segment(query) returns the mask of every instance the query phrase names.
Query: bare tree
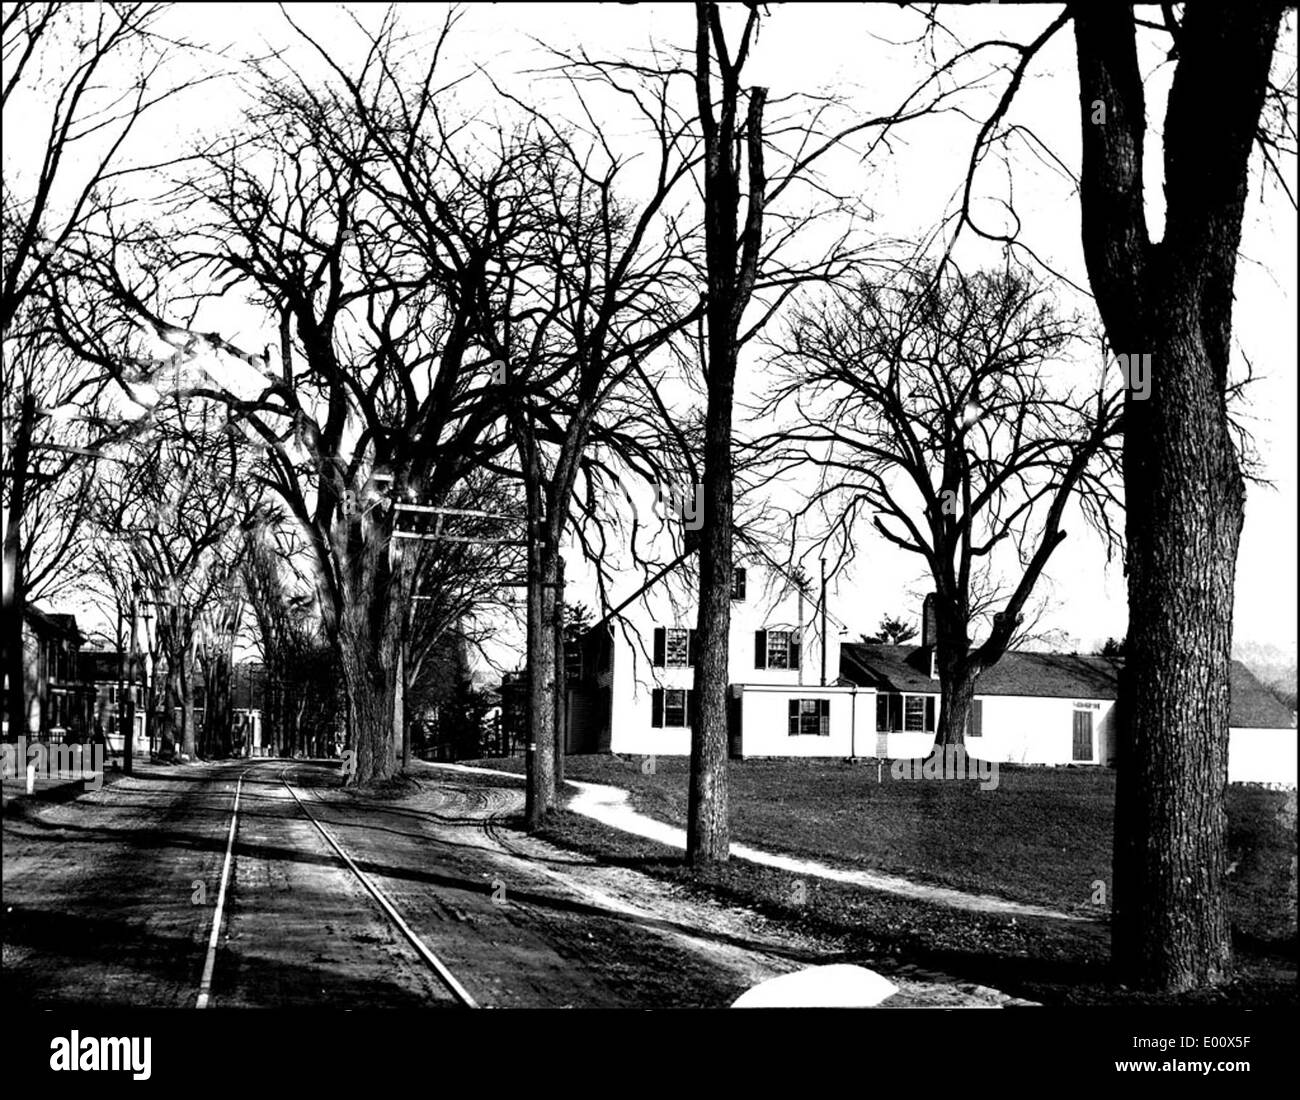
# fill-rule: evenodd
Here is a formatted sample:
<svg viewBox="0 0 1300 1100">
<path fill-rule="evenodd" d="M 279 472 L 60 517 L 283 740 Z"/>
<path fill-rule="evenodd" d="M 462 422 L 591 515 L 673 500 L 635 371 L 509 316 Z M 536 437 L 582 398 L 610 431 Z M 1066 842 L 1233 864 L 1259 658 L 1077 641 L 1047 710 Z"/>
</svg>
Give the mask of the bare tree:
<svg viewBox="0 0 1300 1100">
<path fill-rule="evenodd" d="M 5 366 L 4 486 L 5 490 L 3 667 L 8 686 L 6 705 L 12 732 L 22 723 L 21 624 L 28 595 L 30 554 L 24 543 L 25 528 L 44 528 L 45 576 L 50 579 L 70 548 L 81 513 L 74 494 L 87 475 L 70 456 L 94 446 L 92 439 L 40 438 L 50 429 L 49 414 L 71 408 L 82 415 L 106 381 L 73 370 L 72 382 L 44 389 L 49 373 L 31 369 L 35 358 L 47 363 L 59 354 L 50 348 L 46 306 L 38 302 L 65 261 L 67 244 L 118 204 L 114 188 L 140 165 L 122 165 L 122 150 L 144 114 L 163 101 L 210 78 L 192 73 L 175 82 L 166 71 L 171 58 L 187 49 L 183 41 L 157 34 L 156 24 L 168 5 L 96 3 L 73 5 L 19 2 L 4 5 L 2 18 L 3 106 L 6 134 L 3 175 L 0 319 Z M 51 491 L 70 505 L 50 540 Z M 46 459 L 58 450 L 62 469 L 50 469 Z M 28 515 L 34 491 L 40 516 Z"/>
<path fill-rule="evenodd" d="M 1084 252 L 1097 304 L 1115 353 L 1151 355 L 1151 394 L 1146 401 L 1127 393 L 1124 455 L 1130 624 L 1118 706 L 1127 726 L 1120 750 L 1115 835 L 1114 956 L 1122 974 L 1170 991 L 1226 981 L 1232 971 L 1225 885 L 1226 789 L 1234 573 L 1246 493 L 1227 410 L 1233 289 L 1251 149 L 1256 141 L 1282 5 L 1256 2 L 1221 10 L 1188 5 L 1173 34 L 1177 60 L 1164 123 L 1165 234 L 1160 244 L 1148 237 L 1144 212 L 1143 145 L 1146 117 L 1131 10 L 1099 11 L 1072 4 L 1079 60 L 1083 155 L 1080 190 Z M 1097 101 L 1111 112 L 1105 126 L 1089 121 Z"/>
<path fill-rule="evenodd" d="M 732 575 L 733 470 L 732 465 L 732 414 L 742 318 L 752 296 L 759 263 L 767 189 L 763 139 L 763 114 L 768 90 L 754 87 L 743 97 L 739 80 L 758 25 L 758 6 L 751 6 L 738 42 L 728 45 L 717 4 L 696 3 L 695 82 L 699 122 L 705 146 L 703 193 L 705 221 L 707 351 L 704 366 L 708 390 L 704 445 L 702 506 L 705 519 L 699 538 L 698 660 L 695 673 L 696 715 L 692 735 L 687 857 L 693 863 L 724 861 L 729 857 L 729 816 L 726 780 L 730 602 Z M 747 200 L 743 229 L 739 227 L 741 163 L 737 147 L 743 139 L 746 154 Z M 722 95 L 716 109 L 712 76 L 716 59 Z M 742 98 L 747 99 L 743 123 L 740 117 Z"/>
<path fill-rule="evenodd" d="M 444 136 L 451 129 L 432 77 L 455 17 L 449 17 L 422 80 L 404 88 L 395 62 L 400 39 L 391 20 L 370 40 L 371 56 L 388 60 L 374 77 L 335 71 L 377 156 L 365 163 L 367 182 L 400 232 L 451 300 L 472 311 L 473 338 L 490 352 L 476 414 L 504 432 L 508 453 L 485 437 L 473 450 L 472 461 L 520 483 L 527 548 L 527 631 L 530 726 L 526 820 L 535 829 L 555 802 L 563 751 L 557 640 L 564 565 L 561 551 L 573 512 L 588 510 L 607 479 L 609 454 L 655 469 L 654 449 L 636 441 L 618 399 L 629 387 L 645 392 L 645 362 L 696 316 L 681 304 L 690 285 L 671 196 L 690 177 L 692 144 L 664 112 L 667 79 L 648 82 L 646 100 L 633 99 L 657 126 L 651 185 L 635 195 L 623 185 L 629 159 L 614 153 L 597 114 L 581 103 L 588 130 L 563 125 L 535 106 L 502 92 L 526 121 L 516 129 L 480 127 L 482 147 L 491 150 L 491 163 L 449 152 Z M 486 213 L 476 237 L 465 231 L 475 224 L 468 208 L 457 209 L 458 188 Z M 592 75 L 586 65 L 564 57 L 562 69 L 576 85 Z M 440 195 L 435 217 L 430 216 L 428 196 Z M 456 474 L 467 478 L 468 462 Z"/>
<path fill-rule="evenodd" d="M 511 222 L 499 203 L 509 200 L 513 152 L 508 148 L 482 165 L 463 160 L 450 136 L 433 115 L 402 119 L 405 103 L 390 85 L 382 55 L 372 54 L 358 77 L 367 90 L 358 98 L 368 111 L 383 115 L 385 140 L 405 140 L 400 152 L 429 173 L 420 211 L 424 232 L 444 249 L 438 262 L 408 242 L 392 190 L 400 185 L 399 167 L 372 130 L 376 119 L 356 109 L 350 76 L 339 72 L 339 87 L 315 89 L 280 71 L 262 73 L 261 102 L 229 151 L 205 157 L 206 170 L 185 182 L 187 197 L 174 215 L 191 232 L 173 248 L 172 271 L 178 264 L 207 281 L 198 299 L 242 285 L 279 333 L 278 351 L 250 354 L 216 334 L 199 334 L 187 316 L 170 320 L 113 267 L 104 277 L 133 313 L 183 350 L 189 364 L 186 392 L 224 400 L 236 424 L 266 449 L 262 482 L 278 495 L 309 539 L 348 703 L 358 784 L 390 776 L 396 768 L 395 712 L 402 627 L 410 584 L 410 564 L 392 539 L 398 501 L 444 506 L 468 472 L 509 444 L 491 435 L 497 414 L 481 401 L 484 355 L 476 352 L 475 334 L 492 286 L 489 259 Z M 395 139 L 386 124 L 407 125 Z"/>
<path fill-rule="evenodd" d="M 292 564 L 303 548 L 293 528 L 278 522 L 260 522 L 245 530 L 246 548 L 240 563 L 240 589 L 254 626 L 254 642 L 261 658 L 265 687 L 262 711 L 263 744 L 280 756 L 306 750 L 318 755 L 333 755 L 332 736 L 336 720 L 335 706 L 338 665 L 334 650 L 322 627 L 317 598 L 310 591 L 312 576 L 298 573 Z"/>
<path fill-rule="evenodd" d="M 563 766 L 563 546 L 574 517 L 592 518 L 612 489 L 611 462 L 649 474 L 657 481 L 666 477 L 654 434 L 645 432 L 649 377 L 644 365 L 699 316 L 689 304 L 690 272 L 686 264 L 678 211 L 670 204 L 681 184 L 690 179 L 692 146 L 666 119 L 667 78 L 641 84 L 638 104 L 654 124 L 656 141 L 650 186 L 634 190 L 623 183 L 631 159 L 615 155 L 594 113 L 586 111 L 592 135 L 565 130 L 528 107 L 540 132 L 529 191 L 535 198 L 532 227 L 508 252 L 509 283 L 503 299 L 506 324 L 484 337 L 496 345 L 504 370 L 505 410 L 520 476 L 532 540 L 528 573 L 528 637 L 530 760 L 526 818 L 535 829 L 555 803 Z"/>
<path fill-rule="evenodd" d="M 96 521 L 102 537 L 118 543 L 129 553 L 141 590 L 137 598 L 157 614 L 158 639 L 167 661 L 162 733 L 192 759 L 198 751 L 195 712 L 196 648 L 202 643 L 204 620 L 214 605 L 228 596 L 239 555 L 238 527 L 251 520 L 252 503 L 242 490 L 241 450 L 225 428 L 224 413 L 210 402 L 184 402 L 176 396 L 168 399 L 153 432 L 129 444 L 130 461 L 103 465 L 94 488 Z M 180 731 L 175 730 L 175 711 L 180 710 Z"/>
<path fill-rule="evenodd" d="M 1058 544 L 1067 536 L 1063 524 L 1067 504 L 1076 500 L 1099 529 L 1110 535 L 1109 510 L 1114 504 L 1120 385 L 1101 370 L 1086 385 L 1072 384 L 1065 361 L 1076 351 L 1076 328 L 1058 313 L 1042 285 L 1016 266 L 965 276 L 950 265 L 941 273 L 921 269 L 884 284 L 865 279 L 801 305 L 774 346 L 773 362 L 783 374 L 770 402 L 772 411 L 788 410 L 795 423 L 764 441 L 782 471 L 813 465 L 818 471 L 817 489 L 795 515 L 801 519 L 825 511 L 842 562 L 852 556 L 857 525 L 865 518 L 887 541 L 922 558 L 934 585 L 935 655 L 942 691 L 935 747 L 963 742 L 977 677 L 1003 655 L 1020 625 L 1027 602 Z M 975 645 L 971 631 L 982 624 L 987 636 Z M 1014 563 L 999 550 L 1014 548 Z"/>
<path fill-rule="evenodd" d="M 1280 177 L 1283 157 L 1295 165 L 1294 70 L 1270 82 L 1283 4 L 1255 2 L 1228 7 L 1163 5 L 1159 22 L 1141 18 L 1130 9 L 1070 4 L 1028 44 L 991 40 L 958 52 L 939 68 L 944 74 L 985 49 L 1011 50 L 1014 60 L 995 109 L 982 124 L 971 155 L 958 226 L 1024 248 L 1017 231 L 985 231 L 970 216 L 977 167 L 1013 126 L 1008 115 L 1032 62 L 1056 33 L 1072 23 L 1078 60 L 1082 161 L 1078 180 L 1083 250 L 1093 294 L 1113 353 L 1150 363 L 1143 380 L 1126 391 L 1123 465 L 1130 625 L 1118 703 L 1121 720 L 1115 846 L 1113 953 L 1119 976 L 1130 984 L 1173 992 L 1222 983 L 1232 975 L 1225 881 L 1226 783 L 1234 571 L 1245 501 L 1240 430 L 1232 420 L 1231 331 L 1233 292 L 1252 149 L 1259 148 L 1261 168 Z M 1174 66 L 1162 132 L 1165 226 L 1159 242 L 1148 229 L 1144 161 L 1148 107 L 1138 52 L 1139 35 L 1156 40 Z"/>
</svg>

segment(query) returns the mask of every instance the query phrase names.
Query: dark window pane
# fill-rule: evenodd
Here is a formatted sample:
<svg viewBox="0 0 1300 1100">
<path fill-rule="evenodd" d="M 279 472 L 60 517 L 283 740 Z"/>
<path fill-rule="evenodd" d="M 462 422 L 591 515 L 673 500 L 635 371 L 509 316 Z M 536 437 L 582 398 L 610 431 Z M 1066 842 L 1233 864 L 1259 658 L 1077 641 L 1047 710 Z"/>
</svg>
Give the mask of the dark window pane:
<svg viewBox="0 0 1300 1100">
<path fill-rule="evenodd" d="M 904 727 L 906 731 L 924 732 L 925 708 L 925 697 L 917 695 L 910 695 L 905 697 L 904 712 Z"/>
<path fill-rule="evenodd" d="M 667 689 L 664 693 L 664 726 L 672 728 L 686 727 L 686 691 L 682 689 Z"/>
</svg>

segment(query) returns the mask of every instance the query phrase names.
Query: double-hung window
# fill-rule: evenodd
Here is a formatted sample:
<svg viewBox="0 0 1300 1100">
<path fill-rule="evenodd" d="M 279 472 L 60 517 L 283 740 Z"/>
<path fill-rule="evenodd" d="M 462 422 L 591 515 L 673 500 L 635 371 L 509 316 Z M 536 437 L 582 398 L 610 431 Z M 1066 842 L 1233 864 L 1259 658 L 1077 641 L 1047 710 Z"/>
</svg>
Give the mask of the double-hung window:
<svg viewBox="0 0 1300 1100">
<path fill-rule="evenodd" d="M 653 666 L 663 668 L 679 668 L 690 667 L 695 664 L 695 630 L 684 628 L 669 628 L 659 627 L 654 630 L 654 639 Z"/>
<path fill-rule="evenodd" d="M 694 709 L 694 693 L 692 689 L 655 688 L 652 692 L 652 719 L 651 724 L 653 728 L 687 728 L 693 725 Z"/>
<path fill-rule="evenodd" d="M 829 699 L 790 699 L 788 705 L 788 736 L 829 736 Z"/>
<path fill-rule="evenodd" d="M 755 635 L 755 669 L 784 669 L 797 670 L 800 666 L 800 639 L 797 631 L 783 630 L 758 630 Z"/>
<path fill-rule="evenodd" d="M 935 732 L 937 728 L 937 697 L 932 695 L 889 693 L 882 692 L 877 694 L 876 713 L 876 732 Z"/>
</svg>

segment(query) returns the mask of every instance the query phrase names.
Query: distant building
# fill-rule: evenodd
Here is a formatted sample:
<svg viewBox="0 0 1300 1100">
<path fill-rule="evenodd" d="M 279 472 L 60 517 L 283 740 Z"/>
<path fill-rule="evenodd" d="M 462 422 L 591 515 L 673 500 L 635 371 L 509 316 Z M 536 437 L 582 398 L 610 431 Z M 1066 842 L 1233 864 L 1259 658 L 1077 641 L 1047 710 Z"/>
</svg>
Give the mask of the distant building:
<svg viewBox="0 0 1300 1100">
<path fill-rule="evenodd" d="M 940 705 L 940 683 L 934 665 L 935 627 L 927 600 L 919 645 L 853 644 L 839 641 L 839 621 L 821 609 L 806 587 L 770 563 L 751 562 L 735 571 L 729 644 L 729 747 L 732 758 L 805 756 L 891 759 L 924 757 L 933 748 Z M 583 637 L 580 675 L 568 692 L 566 751 L 688 755 L 696 712 L 693 684 L 697 656 L 693 599 L 675 600 L 658 584 L 615 626 L 600 624 Z M 1060 765 L 1108 765 L 1116 758 L 1115 704 L 1122 658 L 1011 651 L 978 678 L 965 743 L 972 757 L 1010 763 Z M 1232 662 L 1228 781 L 1296 784 L 1298 736 L 1291 715 L 1239 661 Z M 520 686 L 502 683 L 503 714 L 511 714 L 511 688 L 518 697 Z"/>
<path fill-rule="evenodd" d="M 69 739 L 84 740 L 93 729 L 94 688 L 81 678 L 80 651 L 84 638 L 73 615 L 43 611 L 33 606 L 24 608 L 22 630 L 24 691 L 26 707 L 26 728 L 21 731 L 9 731 L 6 719 L 5 736 L 15 740 L 20 732 L 30 739 L 60 742 Z"/>
<path fill-rule="evenodd" d="M 97 725 L 105 734 L 110 750 L 115 753 L 122 752 L 123 738 L 119 715 L 124 712 L 133 716 L 134 734 L 133 743 L 135 752 L 148 751 L 145 722 L 144 676 L 138 660 L 134 662 L 120 650 L 83 650 L 81 654 L 82 678 L 94 688 L 92 730 Z M 119 678 L 121 682 L 121 695 L 119 699 Z"/>
<path fill-rule="evenodd" d="M 872 746 L 853 748 L 854 733 L 870 700 L 839 681 L 841 620 L 820 606 L 812 585 L 768 562 L 754 558 L 734 567 L 730 597 L 728 726 L 730 754 L 736 758 L 756 756 L 846 756 L 866 754 Z M 648 588 L 621 622 L 598 624 L 584 635 L 570 664 L 578 676 L 567 686 L 566 751 L 688 756 L 696 713 L 694 682 L 697 654 L 694 579 L 688 571 L 682 578 L 690 594 L 679 597 L 662 581 Z"/>
<path fill-rule="evenodd" d="M 512 755 L 526 745 L 528 736 L 527 721 L 527 674 L 525 669 L 504 673 L 499 689 L 499 736 L 498 755 Z"/>
<path fill-rule="evenodd" d="M 245 661 L 235 665 L 231 670 L 230 686 L 231 694 L 232 745 L 237 756 L 261 756 L 270 753 L 270 747 L 266 742 L 263 725 L 267 696 L 268 679 L 265 667 L 262 663 Z"/>
</svg>

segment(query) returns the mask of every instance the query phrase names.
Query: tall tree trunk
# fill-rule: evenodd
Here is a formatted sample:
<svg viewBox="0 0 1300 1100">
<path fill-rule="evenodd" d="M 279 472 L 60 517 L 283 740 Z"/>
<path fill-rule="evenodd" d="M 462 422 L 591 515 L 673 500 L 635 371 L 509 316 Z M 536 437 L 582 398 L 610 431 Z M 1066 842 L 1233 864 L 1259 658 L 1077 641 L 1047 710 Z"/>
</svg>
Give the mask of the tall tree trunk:
<svg viewBox="0 0 1300 1100">
<path fill-rule="evenodd" d="M 231 702 L 231 670 L 233 655 L 229 650 L 220 654 L 217 661 L 215 681 L 209 690 L 207 703 L 213 712 L 218 750 L 223 757 L 229 757 L 233 752 L 232 735 Z"/>
<path fill-rule="evenodd" d="M 973 705 L 976 678 L 972 665 L 966 660 L 953 663 L 946 671 L 941 669 L 940 674 L 941 695 L 940 699 L 934 750 L 940 753 L 946 746 L 964 746 L 970 715 Z"/>
<path fill-rule="evenodd" d="M 337 634 L 338 654 L 351 722 L 351 746 L 356 752 L 356 769 L 349 782 L 359 785 L 387 779 L 396 773 L 398 755 L 394 735 L 395 709 L 400 660 L 400 612 L 396 608 L 403 596 L 396 585 L 390 585 L 391 575 L 383 565 L 368 573 L 369 591 L 356 593 L 358 600 L 344 610 Z M 375 555 L 386 555 L 386 550 Z"/>
<path fill-rule="evenodd" d="M 4 574 L 3 603 L 4 612 L 0 635 L 3 639 L 3 674 L 8 682 L 5 705 L 9 721 L 9 736 L 13 739 L 27 734 L 22 634 L 26 595 L 21 539 L 21 524 L 26 502 L 27 473 L 35 414 L 35 397 L 25 388 L 12 453 L 12 485 L 3 548 Z"/>
<path fill-rule="evenodd" d="M 119 598 L 116 638 L 118 649 L 118 673 L 115 715 L 116 721 L 123 738 L 123 771 L 128 776 L 133 774 L 133 713 L 128 703 L 126 694 L 128 690 L 134 693 L 134 686 L 128 688 L 127 665 L 127 641 L 124 631 L 124 610 Z M 134 648 L 134 638 L 135 616 L 133 606 L 131 620 L 133 634 L 131 644 Z"/>
<path fill-rule="evenodd" d="M 565 562 L 562 555 L 557 554 L 555 574 L 556 578 L 553 601 L 555 680 L 554 705 L 555 756 L 554 773 L 554 798 L 556 805 L 562 801 L 565 768 L 567 713 L 567 678 L 564 621 Z"/>
<path fill-rule="evenodd" d="M 143 703 L 144 709 L 142 734 L 151 754 L 155 750 L 155 739 L 158 732 L 156 720 L 156 701 L 157 689 L 155 681 L 156 673 L 154 664 L 150 663 L 143 671 L 144 680 L 143 687 Z M 152 662 L 152 655 L 146 655 L 145 660 Z"/>
<path fill-rule="evenodd" d="M 1197 347 L 1188 313 L 1172 302 L 1168 329 L 1152 343 L 1162 348 L 1160 382 L 1126 433 L 1124 459 L 1127 494 L 1127 555 L 1130 622 L 1120 704 L 1128 726 L 1121 739 L 1115 832 L 1114 953 L 1119 972 L 1147 985 L 1174 991 L 1221 983 L 1232 973 L 1225 876 L 1227 753 L 1235 561 L 1244 514 L 1245 491 L 1211 365 Z"/>
<path fill-rule="evenodd" d="M 175 753 L 180 751 L 180 731 L 178 727 L 177 716 L 181 702 L 180 677 L 180 661 L 174 653 L 169 654 L 167 672 L 163 687 L 163 702 L 162 733 L 170 742 Z"/>
<path fill-rule="evenodd" d="M 727 51 L 718 5 L 696 2 L 695 91 L 705 150 L 703 188 L 707 286 L 705 309 L 708 333 L 705 372 L 708 390 L 703 461 L 703 526 L 699 534 L 699 605 L 697 621 L 698 648 L 688 810 L 687 861 L 693 864 L 727 861 L 729 854 L 729 812 L 727 780 L 730 597 L 733 565 L 732 556 L 733 491 L 732 412 L 741 320 L 753 293 L 759 260 L 766 189 L 763 149 L 764 88 L 750 88 L 743 131 L 736 125 L 741 103 L 740 73 L 759 14 L 751 7 L 740 44 Z M 737 146 L 742 139 L 747 153 L 747 207 L 743 232 L 738 232 L 740 170 Z M 711 78 L 713 47 L 717 52 L 722 99 L 715 113 Z"/>
<path fill-rule="evenodd" d="M 394 723 L 394 742 L 396 751 L 400 754 L 402 771 L 410 770 L 410 748 L 405 716 L 406 706 L 405 702 L 406 684 L 405 647 L 399 640 L 398 649 L 398 669 L 395 680 Z"/>
<path fill-rule="evenodd" d="M 705 519 L 699 553 L 699 608 L 697 622 L 697 656 L 690 773 L 687 856 L 689 863 L 724 862 L 729 858 L 729 806 L 727 780 L 730 600 L 732 565 L 732 466 L 730 436 L 732 372 L 710 387 L 703 488 Z"/>
<path fill-rule="evenodd" d="M 1164 240 L 1151 243 L 1145 222 L 1142 160 L 1146 113 L 1131 8 L 1074 5 L 1083 139 L 1081 193 L 1084 258 L 1113 353 L 1152 356 L 1147 393 L 1126 392 L 1124 466 L 1130 625 L 1117 709 L 1121 718 L 1114 854 L 1113 957 L 1122 980 L 1171 993 L 1224 982 L 1232 973 L 1224 875 L 1230 658 L 1235 563 L 1244 512 L 1244 487 L 1231 435 L 1226 407 L 1233 289 L 1247 185 L 1247 172 L 1281 16 L 1280 4 L 1243 2 L 1229 7 L 1186 5 L 1176 37 L 1177 58 L 1163 132 L 1166 220 Z M 1098 103 L 1107 109 L 1105 124 L 1093 123 Z"/>
<path fill-rule="evenodd" d="M 340 663 L 350 719 L 352 747 L 356 753 L 356 768 L 348 783 L 358 785 L 389 778 L 396 772 L 397 758 L 394 748 L 393 731 L 396 671 L 396 656 L 391 645 L 382 647 L 389 652 L 384 653 L 374 639 L 353 631 L 341 633 Z"/>
<path fill-rule="evenodd" d="M 284 735 L 280 694 L 280 688 L 284 671 L 284 661 L 278 654 L 274 662 L 263 669 L 263 732 L 264 744 L 268 745 L 272 755 L 279 756 L 284 752 Z M 249 706 L 251 711 L 253 696 L 250 676 Z"/>
<path fill-rule="evenodd" d="M 188 646 L 181 659 L 178 680 L 178 686 L 180 691 L 182 735 L 181 740 L 181 751 L 192 761 L 197 757 L 197 745 L 194 700 L 194 675 L 192 651 Z"/>
<path fill-rule="evenodd" d="M 528 663 L 528 744 L 529 763 L 525 813 L 527 828 L 534 829 L 540 827 L 555 800 L 555 730 L 554 717 L 555 663 L 554 606 L 558 553 L 550 539 L 536 538 L 530 544 L 527 627 Z"/>
<path fill-rule="evenodd" d="M 356 753 L 356 769 L 347 781 L 352 786 L 390 779 L 397 771 L 398 747 L 394 737 L 395 709 L 401 652 L 402 620 L 405 614 L 406 572 L 401 558 L 395 559 L 391 536 L 380 525 L 389 521 L 356 518 L 345 521 L 337 536 L 347 544 L 339 548 L 345 579 L 340 592 L 333 638 L 342 675 L 350 720 L 350 746 Z"/>
</svg>

